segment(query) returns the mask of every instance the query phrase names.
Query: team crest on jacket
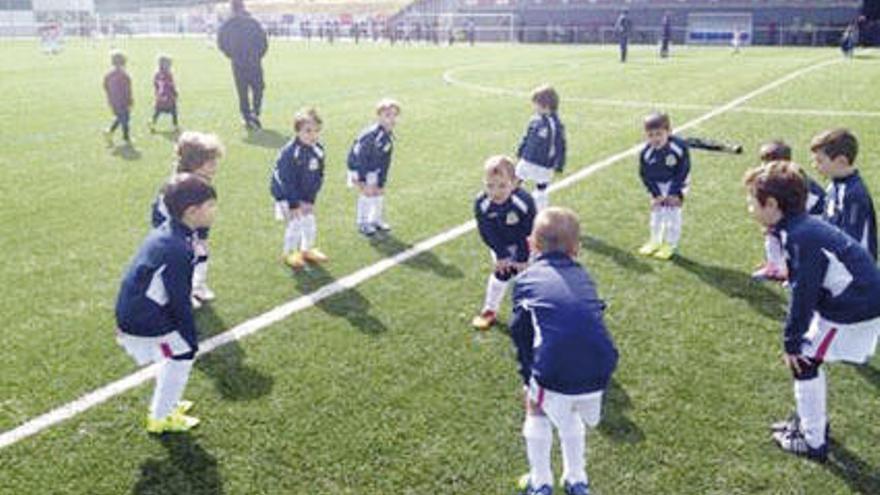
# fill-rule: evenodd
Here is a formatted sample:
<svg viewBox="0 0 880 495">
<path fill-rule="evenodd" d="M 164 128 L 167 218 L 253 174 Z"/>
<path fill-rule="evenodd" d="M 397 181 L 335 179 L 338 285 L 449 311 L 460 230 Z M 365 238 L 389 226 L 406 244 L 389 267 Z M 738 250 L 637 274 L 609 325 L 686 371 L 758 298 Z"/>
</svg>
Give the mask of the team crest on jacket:
<svg viewBox="0 0 880 495">
<path fill-rule="evenodd" d="M 309 163 L 309 170 L 315 171 L 319 169 L 319 163 L 317 159 L 318 158 L 312 158 Z"/>
<path fill-rule="evenodd" d="M 520 219 L 516 212 L 512 211 L 508 213 L 508 214 L 505 221 L 507 225 L 514 225 L 518 224 Z"/>
<path fill-rule="evenodd" d="M 676 156 L 672 154 L 668 154 L 666 158 L 666 165 L 670 167 L 676 166 L 678 164 L 678 160 Z"/>
</svg>

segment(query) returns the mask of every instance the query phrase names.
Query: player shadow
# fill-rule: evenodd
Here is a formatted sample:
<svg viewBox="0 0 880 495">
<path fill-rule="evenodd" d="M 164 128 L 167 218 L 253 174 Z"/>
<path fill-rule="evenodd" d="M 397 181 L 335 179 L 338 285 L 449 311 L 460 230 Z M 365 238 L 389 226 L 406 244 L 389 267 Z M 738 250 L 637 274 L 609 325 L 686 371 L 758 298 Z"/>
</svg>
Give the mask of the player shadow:
<svg viewBox="0 0 880 495">
<path fill-rule="evenodd" d="M 199 356 L 196 362 L 196 367 L 210 377 L 214 383 L 215 389 L 225 398 L 231 400 L 251 400 L 270 394 L 274 384 L 274 378 L 259 371 L 247 365 L 246 360 L 247 356 L 239 342 L 234 341 L 217 348 L 210 353 Z M 200 336 L 202 340 L 226 330 L 227 326 L 211 307 L 209 303 L 195 311 L 196 323 Z"/>
<path fill-rule="evenodd" d="M 642 442 L 645 438 L 643 431 L 632 419 L 627 416 L 628 411 L 632 409 L 632 402 L 627 391 L 613 378 L 603 397 L 603 407 L 602 418 L 598 428 L 599 432 L 615 442 L 633 444 Z"/>
<path fill-rule="evenodd" d="M 167 458 L 150 458 L 140 465 L 140 478 L 131 490 L 134 495 L 159 495 L 172 493 L 194 495 L 220 495 L 225 493 L 216 458 L 199 445 L 197 440 L 187 433 L 182 434 L 164 434 L 157 439 L 167 451 Z"/>
<path fill-rule="evenodd" d="M 182 133 L 182 131 L 178 129 L 179 130 L 170 130 L 156 131 L 152 133 L 163 138 L 172 143 L 176 143 L 178 139 Z"/>
<path fill-rule="evenodd" d="M 349 288 L 319 301 L 315 304 L 317 308 L 331 316 L 344 318 L 354 327 L 367 335 L 378 335 L 388 330 L 383 322 L 370 314 L 371 302 L 354 288 Z M 306 269 L 293 272 L 293 276 L 298 290 L 303 294 L 310 294 L 337 281 L 328 271 L 319 265 L 311 265 Z"/>
<path fill-rule="evenodd" d="M 436 255 L 430 251 L 426 251 L 406 260 L 402 264 L 409 267 L 432 272 L 442 277 L 453 279 L 463 278 L 464 275 L 462 271 L 453 265 L 445 263 Z M 371 238 L 369 244 L 377 251 L 387 257 L 391 257 L 412 248 L 413 244 L 402 241 L 390 233 L 380 233 Z"/>
<path fill-rule="evenodd" d="M 283 146 L 289 141 L 290 137 L 271 129 L 264 129 L 258 130 L 249 130 L 246 136 L 241 140 L 247 144 L 277 150 Z"/>
<path fill-rule="evenodd" d="M 876 388 L 880 389 L 880 371 L 869 364 L 865 364 L 863 365 L 857 365 L 856 368 L 857 372 L 867 381 Z"/>
<path fill-rule="evenodd" d="M 853 492 L 865 495 L 875 495 L 880 493 L 880 467 L 871 466 L 833 438 L 829 438 L 829 448 L 830 452 L 828 461 L 824 465 L 827 470 L 847 484 Z"/>
<path fill-rule="evenodd" d="M 135 161 L 140 160 L 142 156 L 141 152 L 128 142 L 124 144 L 116 145 L 113 149 L 111 154 L 116 157 L 121 158 L 127 161 Z"/>
<path fill-rule="evenodd" d="M 583 235 L 580 239 L 581 247 L 585 250 L 599 255 L 609 259 L 622 268 L 644 274 L 654 272 L 653 267 L 649 264 L 642 261 L 631 253 L 606 242 L 599 238 L 588 235 Z"/>
<path fill-rule="evenodd" d="M 753 309 L 765 317 L 776 320 L 782 320 L 785 316 L 785 306 L 786 302 L 783 296 L 764 285 L 753 281 L 750 274 L 718 266 L 707 265 L 686 257 L 678 255 L 673 258 L 673 263 L 679 267 L 695 275 L 704 283 L 710 285 L 724 294 L 728 297 L 745 301 Z"/>
</svg>

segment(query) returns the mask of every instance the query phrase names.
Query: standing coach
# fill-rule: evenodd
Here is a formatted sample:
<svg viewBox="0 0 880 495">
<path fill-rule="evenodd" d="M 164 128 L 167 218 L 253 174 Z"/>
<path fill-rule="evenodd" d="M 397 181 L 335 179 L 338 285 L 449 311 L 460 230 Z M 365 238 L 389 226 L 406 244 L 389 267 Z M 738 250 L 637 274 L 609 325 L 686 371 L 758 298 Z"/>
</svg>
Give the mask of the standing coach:
<svg viewBox="0 0 880 495">
<path fill-rule="evenodd" d="M 218 32 L 218 47 L 231 61 L 240 110 L 244 125 L 251 129 L 261 129 L 260 117 L 264 86 L 263 72 L 261 61 L 266 53 L 268 46 L 267 34 L 258 21 L 253 18 L 244 6 L 243 0 L 231 0 L 230 4 L 232 16 L 223 23 Z M 252 94 L 252 105 L 250 98 Z"/>
</svg>

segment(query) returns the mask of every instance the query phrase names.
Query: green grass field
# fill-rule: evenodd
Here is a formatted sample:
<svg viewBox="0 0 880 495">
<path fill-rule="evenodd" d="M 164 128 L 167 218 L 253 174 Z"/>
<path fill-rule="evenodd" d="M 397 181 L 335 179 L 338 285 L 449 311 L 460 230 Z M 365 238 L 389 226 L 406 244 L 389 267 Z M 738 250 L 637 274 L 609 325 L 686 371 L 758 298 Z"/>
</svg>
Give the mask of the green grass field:
<svg viewBox="0 0 880 495">
<path fill-rule="evenodd" d="M 458 81 L 523 93 L 543 81 L 558 86 L 569 137 L 568 174 L 640 142 L 640 119 L 651 107 L 585 103 L 586 98 L 668 102 L 674 124 L 683 124 L 707 112 L 674 104 L 719 106 L 792 72 L 838 56 L 834 50 L 749 49 L 736 58 L 724 49 L 683 49 L 661 62 L 652 51 L 636 49 L 628 65 L 617 64 L 614 48 L 533 46 L 423 47 L 329 46 L 274 42 L 266 62 L 265 132 L 249 135 L 240 128 L 228 63 L 202 40 L 127 40 L 118 43 L 128 52 L 136 102 L 132 126 L 137 151 L 104 148 L 99 130 L 111 121 L 100 84 L 110 45 L 71 42 L 59 57 L 42 56 L 35 42 L 3 42 L 0 123 L 0 282 L 1 286 L 0 432 L 11 428 L 136 370 L 114 340 L 113 305 L 121 273 L 147 230 L 149 204 L 171 167 L 172 135 L 147 133 L 155 55 L 161 51 L 174 56 L 183 127 L 219 133 L 228 148 L 217 177 L 221 211 L 212 236 L 211 284 L 219 298 L 197 315 L 203 337 L 208 337 L 470 219 L 485 156 L 514 151 L 529 116 L 529 100 L 445 83 L 442 74 L 452 68 Z M 249 337 L 200 358 L 186 393 L 204 423 L 191 435 L 156 439 L 141 430 L 151 386 L 138 388 L 0 451 L 0 494 L 73 494 L 346 494 L 513 493 L 513 481 L 527 469 L 520 431 L 523 412 L 513 356 L 504 327 L 478 336 L 468 326 L 480 306 L 491 260 L 473 231 Z M 860 164 L 869 187 L 880 195 L 880 115 L 762 114 L 730 110 L 686 133 L 740 142 L 748 149 L 742 157 L 696 152 L 680 257 L 666 264 L 633 255 L 647 235 L 647 200 L 632 156 L 551 197 L 551 202 L 578 210 L 585 233 L 580 261 L 592 272 L 608 305 L 607 320 L 622 358 L 607 398 L 602 426 L 588 438 L 590 483 L 597 494 L 880 494 L 880 358 L 864 369 L 839 364 L 829 368 L 832 459 L 825 467 L 782 454 L 769 440 L 767 426 L 794 407 L 789 374 L 778 359 L 786 296 L 780 288 L 750 284 L 749 272 L 763 257 L 762 236 L 747 214 L 740 179 L 763 139 L 781 137 L 794 145 L 797 161 L 808 162 L 807 144 L 814 133 L 829 126 L 848 126 L 861 138 Z M 323 117 L 329 172 L 318 206 L 319 244 L 333 259 L 324 268 L 293 275 L 279 263 L 283 226 L 273 220 L 267 179 L 277 150 L 289 135 L 293 112 L 305 104 L 317 105 Z M 366 242 L 353 229 L 354 195 L 344 187 L 345 157 L 351 140 L 370 119 L 375 101 L 389 94 L 404 104 L 387 199 L 393 236 L 381 242 Z M 880 112 L 880 54 L 870 53 L 804 74 L 743 104 L 747 108 Z"/>
</svg>

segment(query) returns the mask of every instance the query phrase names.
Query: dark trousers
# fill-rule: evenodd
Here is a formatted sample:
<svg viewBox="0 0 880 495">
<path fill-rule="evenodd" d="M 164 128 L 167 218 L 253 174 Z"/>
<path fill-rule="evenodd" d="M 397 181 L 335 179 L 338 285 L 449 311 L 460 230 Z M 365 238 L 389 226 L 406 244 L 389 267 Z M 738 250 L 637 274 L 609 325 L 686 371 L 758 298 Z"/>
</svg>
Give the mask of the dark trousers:
<svg viewBox="0 0 880 495">
<path fill-rule="evenodd" d="M 174 126 L 178 126 L 178 116 L 177 109 L 176 105 L 168 108 L 160 108 L 156 107 L 153 116 L 152 121 L 154 125 L 157 121 L 159 116 L 164 113 L 170 114 L 172 118 L 172 122 Z"/>
<path fill-rule="evenodd" d="M 626 62 L 628 50 L 628 39 L 624 37 L 625 38 L 621 38 L 620 43 L 620 61 L 622 62 Z"/>
<path fill-rule="evenodd" d="M 662 40 L 661 45 L 660 55 L 664 58 L 668 56 L 669 52 L 670 41 L 669 38 L 664 37 Z"/>
<path fill-rule="evenodd" d="M 112 132 L 111 133 L 121 126 L 122 130 L 123 138 L 126 142 L 130 140 L 129 129 L 130 114 L 128 110 L 123 110 L 121 111 L 114 111 L 115 115 L 115 119 L 108 131 Z"/>
<path fill-rule="evenodd" d="M 264 84 L 262 67 L 243 67 L 233 66 L 233 71 L 236 89 L 239 100 L 239 106 L 242 117 L 247 121 L 260 116 L 263 96 Z"/>
</svg>

